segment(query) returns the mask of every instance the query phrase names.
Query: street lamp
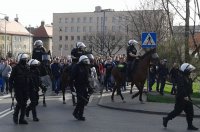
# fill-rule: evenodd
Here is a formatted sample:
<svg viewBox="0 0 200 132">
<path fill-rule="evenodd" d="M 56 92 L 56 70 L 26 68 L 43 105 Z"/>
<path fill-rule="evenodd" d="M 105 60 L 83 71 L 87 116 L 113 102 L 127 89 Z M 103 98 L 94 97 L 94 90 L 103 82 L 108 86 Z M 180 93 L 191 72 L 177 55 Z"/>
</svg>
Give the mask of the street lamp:
<svg viewBox="0 0 200 132">
<path fill-rule="evenodd" d="M 6 22 L 7 20 L 6 19 L 7 15 L 3 13 L 0 13 L 2 15 L 4 15 L 4 19 L 5 23 L 4 28 L 5 29 L 4 36 L 4 42 L 5 40 L 4 47 L 5 51 L 4 52 L 4 57 L 6 57 L 6 52 L 7 48 L 6 45 L 7 47 L 6 42 L 6 38 L 7 40 L 6 36 L 7 38 L 6 31 Z"/>
</svg>

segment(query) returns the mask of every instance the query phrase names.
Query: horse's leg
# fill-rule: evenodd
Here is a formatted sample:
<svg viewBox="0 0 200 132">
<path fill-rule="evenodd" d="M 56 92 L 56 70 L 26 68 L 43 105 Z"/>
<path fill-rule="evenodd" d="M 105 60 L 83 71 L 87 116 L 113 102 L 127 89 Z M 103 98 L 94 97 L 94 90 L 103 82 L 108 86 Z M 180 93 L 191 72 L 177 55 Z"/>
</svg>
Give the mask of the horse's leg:
<svg viewBox="0 0 200 132">
<path fill-rule="evenodd" d="M 63 79 L 61 83 L 62 85 L 61 86 L 62 90 L 63 100 L 63 104 L 66 104 L 65 99 L 65 88 L 66 84 L 65 86 Z"/>
<path fill-rule="evenodd" d="M 111 100 L 114 101 L 114 94 L 118 87 L 118 85 L 116 83 L 115 86 L 114 85 L 111 97 Z"/>
<path fill-rule="evenodd" d="M 119 86 L 117 89 L 118 96 L 119 94 L 121 98 L 124 103 L 125 103 L 124 98 L 121 92 L 121 88 Z"/>
<path fill-rule="evenodd" d="M 137 92 L 133 95 L 132 94 L 132 99 L 136 97 L 140 94 L 139 91 Z M 140 86 L 139 84 L 136 84 L 137 89 L 139 90 Z M 132 87 L 134 84 L 135 83 L 131 83 Z"/>
<path fill-rule="evenodd" d="M 135 83 L 131 82 L 131 87 L 130 94 L 134 93 L 132 91 L 134 84 Z"/>
</svg>

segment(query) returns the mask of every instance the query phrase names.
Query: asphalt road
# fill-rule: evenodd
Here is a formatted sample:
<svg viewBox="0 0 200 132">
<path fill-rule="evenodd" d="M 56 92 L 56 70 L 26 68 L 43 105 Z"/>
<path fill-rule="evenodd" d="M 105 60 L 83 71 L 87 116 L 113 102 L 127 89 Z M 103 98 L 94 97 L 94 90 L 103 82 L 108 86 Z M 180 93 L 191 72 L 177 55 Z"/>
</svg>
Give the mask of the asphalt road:
<svg viewBox="0 0 200 132">
<path fill-rule="evenodd" d="M 70 96 L 67 97 L 68 99 L 66 104 L 62 104 L 62 99 L 60 95 L 56 97 L 47 97 L 47 107 L 43 107 L 41 101 L 38 107 L 38 116 L 40 120 L 39 122 L 33 122 L 31 116 L 27 119 L 29 123 L 28 125 L 15 125 L 12 121 L 12 111 L 10 111 L 10 104 L 11 100 L 10 98 L 6 99 L 0 100 L 0 132 L 186 132 L 187 125 L 185 117 L 178 117 L 173 120 L 169 122 L 167 130 L 162 127 L 162 116 L 158 115 L 153 115 L 122 111 L 103 108 L 96 105 L 98 101 L 98 96 L 94 96 L 88 106 L 86 107 L 85 112 L 86 121 L 79 121 L 75 120 L 72 114 L 74 107 L 71 102 Z M 200 123 L 199 119 L 194 119 L 194 125 L 198 127 Z"/>
</svg>

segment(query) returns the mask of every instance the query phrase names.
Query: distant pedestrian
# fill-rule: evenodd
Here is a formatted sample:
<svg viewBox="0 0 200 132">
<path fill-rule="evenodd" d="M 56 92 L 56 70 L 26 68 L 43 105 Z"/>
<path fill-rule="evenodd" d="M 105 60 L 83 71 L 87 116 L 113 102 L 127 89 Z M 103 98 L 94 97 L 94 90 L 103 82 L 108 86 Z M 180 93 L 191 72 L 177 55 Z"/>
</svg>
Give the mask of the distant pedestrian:
<svg viewBox="0 0 200 132">
<path fill-rule="evenodd" d="M 166 117 L 163 117 L 163 126 L 166 127 L 169 120 L 171 120 L 177 116 L 184 110 L 184 111 L 186 114 L 186 118 L 188 126 L 187 129 L 190 130 L 198 130 L 198 128 L 197 128 L 192 124 L 194 113 L 192 101 L 190 96 L 192 93 L 192 79 L 189 77 L 191 72 L 195 70 L 195 68 L 193 65 L 186 63 L 185 63 L 181 65 L 180 70 L 178 73 L 178 77 L 177 90 L 176 99 L 175 103 L 174 110 L 169 113 Z"/>
</svg>

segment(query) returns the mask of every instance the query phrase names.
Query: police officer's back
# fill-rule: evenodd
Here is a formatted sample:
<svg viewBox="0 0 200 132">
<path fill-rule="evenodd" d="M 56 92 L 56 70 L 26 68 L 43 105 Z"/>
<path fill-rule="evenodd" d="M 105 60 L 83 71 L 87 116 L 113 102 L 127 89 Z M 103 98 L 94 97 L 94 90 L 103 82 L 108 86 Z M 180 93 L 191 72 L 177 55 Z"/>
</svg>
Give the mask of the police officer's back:
<svg viewBox="0 0 200 132">
<path fill-rule="evenodd" d="M 76 119 L 84 121 L 85 119 L 85 117 L 83 115 L 84 111 L 84 107 L 85 105 L 88 101 L 88 97 L 89 79 L 89 75 L 90 77 L 89 70 L 90 70 L 89 63 L 89 58 L 87 56 L 83 55 L 79 58 L 79 63 L 74 66 L 72 70 L 71 79 L 70 81 L 74 81 L 74 84 L 76 89 L 77 99 L 77 104 L 75 109 L 73 113 L 73 115 Z"/>
<path fill-rule="evenodd" d="M 43 46 L 43 42 L 40 40 L 36 40 L 34 43 L 35 48 L 33 49 L 32 58 L 32 59 L 36 59 L 41 62 L 42 60 L 42 56 L 46 51 L 44 47 Z"/>
</svg>

